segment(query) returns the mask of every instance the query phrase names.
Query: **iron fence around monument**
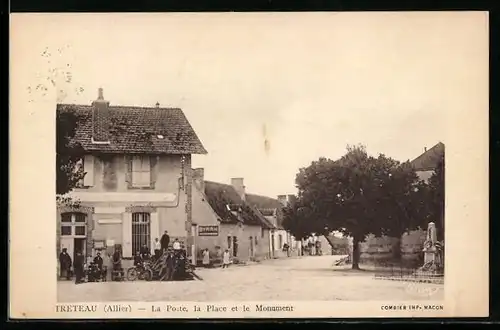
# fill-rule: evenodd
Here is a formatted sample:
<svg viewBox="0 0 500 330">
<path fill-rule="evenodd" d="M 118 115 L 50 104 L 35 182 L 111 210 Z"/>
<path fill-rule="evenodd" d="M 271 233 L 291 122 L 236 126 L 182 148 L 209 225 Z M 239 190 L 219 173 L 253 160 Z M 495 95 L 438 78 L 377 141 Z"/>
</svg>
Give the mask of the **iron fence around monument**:
<svg viewBox="0 0 500 330">
<path fill-rule="evenodd" d="M 375 267 L 374 274 L 374 279 L 399 281 L 416 282 L 442 284 L 444 283 L 444 274 L 440 272 L 422 269 L 422 267 L 406 267 L 399 265 L 392 265 L 388 264 L 383 266 Z"/>
</svg>

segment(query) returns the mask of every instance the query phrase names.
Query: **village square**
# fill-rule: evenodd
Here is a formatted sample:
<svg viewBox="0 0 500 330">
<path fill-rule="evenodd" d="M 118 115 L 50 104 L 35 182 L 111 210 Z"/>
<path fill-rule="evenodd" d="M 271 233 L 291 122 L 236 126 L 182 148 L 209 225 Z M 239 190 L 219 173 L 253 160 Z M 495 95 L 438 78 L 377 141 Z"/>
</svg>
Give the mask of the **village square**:
<svg viewBox="0 0 500 330">
<path fill-rule="evenodd" d="M 229 177 L 222 183 L 205 178 L 205 169 L 192 167 L 192 158 L 209 153 L 181 108 L 163 107 L 158 103 L 149 107 L 115 105 L 105 98 L 103 89 L 99 88 L 95 99 L 87 104 L 57 104 L 57 259 L 58 301 L 164 301 L 183 300 L 202 301 L 225 300 L 328 300 L 439 299 L 443 297 L 444 252 L 444 144 L 438 142 L 405 163 L 367 149 L 362 145 L 351 146 L 337 159 L 310 159 L 310 165 L 297 169 L 297 175 L 288 179 L 296 183 L 297 191 L 286 191 L 274 197 L 256 194 L 260 187 L 247 186 L 244 177 Z"/>
</svg>

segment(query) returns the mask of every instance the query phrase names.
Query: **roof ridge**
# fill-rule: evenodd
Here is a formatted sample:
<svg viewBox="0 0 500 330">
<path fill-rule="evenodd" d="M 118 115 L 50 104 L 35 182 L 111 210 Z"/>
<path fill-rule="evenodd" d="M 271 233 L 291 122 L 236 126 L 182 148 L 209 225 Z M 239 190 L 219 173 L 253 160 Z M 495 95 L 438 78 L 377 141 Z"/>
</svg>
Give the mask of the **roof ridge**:
<svg viewBox="0 0 500 330">
<path fill-rule="evenodd" d="M 182 108 L 178 107 L 159 107 L 151 106 L 129 105 L 115 105 L 111 104 L 110 103 L 109 108 L 118 109 L 135 109 L 156 110 L 179 110 L 183 112 Z M 74 106 L 82 108 L 92 108 L 92 105 L 87 104 L 69 103 L 57 103 L 57 106 Z"/>
</svg>

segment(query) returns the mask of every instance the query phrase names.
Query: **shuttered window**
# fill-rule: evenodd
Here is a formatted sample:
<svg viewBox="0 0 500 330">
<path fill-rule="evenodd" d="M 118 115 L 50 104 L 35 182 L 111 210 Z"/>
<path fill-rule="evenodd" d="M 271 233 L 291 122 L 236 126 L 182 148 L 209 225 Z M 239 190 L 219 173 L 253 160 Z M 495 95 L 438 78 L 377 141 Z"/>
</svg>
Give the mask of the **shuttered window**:
<svg viewBox="0 0 500 330">
<path fill-rule="evenodd" d="M 151 187 L 151 171 L 150 156 L 133 156 L 132 159 L 132 169 L 131 167 L 132 185 L 134 187 Z"/>
</svg>

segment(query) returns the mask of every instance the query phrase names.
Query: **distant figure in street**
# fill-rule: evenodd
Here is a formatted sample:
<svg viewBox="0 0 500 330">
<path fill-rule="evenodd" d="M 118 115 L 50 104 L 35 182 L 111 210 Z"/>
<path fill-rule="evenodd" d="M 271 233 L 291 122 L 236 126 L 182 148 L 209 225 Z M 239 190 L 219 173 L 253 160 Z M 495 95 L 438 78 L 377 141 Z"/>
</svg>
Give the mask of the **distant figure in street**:
<svg viewBox="0 0 500 330">
<path fill-rule="evenodd" d="M 143 260 L 148 260 L 150 256 L 150 251 L 146 244 L 143 244 L 143 245 L 140 250 L 141 256 Z"/>
<path fill-rule="evenodd" d="M 289 251 L 290 249 L 289 245 L 286 243 L 285 242 L 283 246 L 283 250 L 286 254 L 288 258 L 290 255 Z"/>
<path fill-rule="evenodd" d="M 75 257 L 74 263 L 73 267 L 75 272 L 75 284 L 83 283 L 84 279 L 84 268 L 85 258 L 82 253 L 78 251 Z"/>
<path fill-rule="evenodd" d="M 226 249 L 223 254 L 223 261 L 222 268 L 228 268 L 228 267 L 230 263 L 230 253 L 228 249 Z"/>
<path fill-rule="evenodd" d="M 170 237 L 167 230 L 165 230 L 165 231 L 161 238 L 160 242 L 162 253 L 163 253 L 168 249 L 170 241 Z"/>
<path fill-rule="evenodd" d="M 67 248 L 63 248 L 62 251 L 59 256 L 60 269 L 61 273 L 60 272 L 60 277 L 65 277 L 69 280 L 71 277 L 71 266 L 72 262 L 71 258 L 67 252 Z"/>
<path fill-rule="evenodd" d="M 161 255 L 161 253 L 162 249 L 161 244 L 158 238 L 155 238 L 154 247 L 154 254 L 156 261 Z"/>
<path fill-rule="evenodd" d="M 206 248 L 203 252 L 203 266 L 207 268 L 209 267 L 210 263 L 210 254 L 208 249 Z"/>
<path fill-rule="evenodd" d="M 173 245 L 173 249 L 176 251 L 181 249 L 181 245 L 177 238 L 174 241 Z"/>
</svg>

